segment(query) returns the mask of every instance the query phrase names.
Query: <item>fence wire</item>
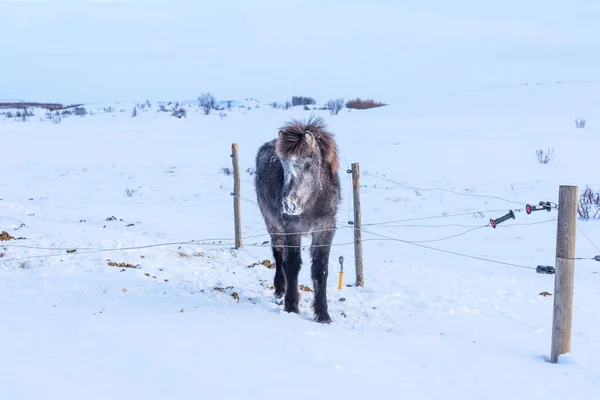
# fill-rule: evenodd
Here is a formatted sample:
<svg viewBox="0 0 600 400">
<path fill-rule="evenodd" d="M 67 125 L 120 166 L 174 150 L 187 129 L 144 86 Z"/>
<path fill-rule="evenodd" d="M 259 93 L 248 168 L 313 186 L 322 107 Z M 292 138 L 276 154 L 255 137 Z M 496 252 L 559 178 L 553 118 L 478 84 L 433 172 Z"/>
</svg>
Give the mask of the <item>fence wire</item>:
<svg viewBox="0 0 600 400">
<path fill-rule="evenodd" d="M 483 198 L 491 198 L 503 201 L 512 204 L 523 205 L 524 203 L 506 199 L 499 196 L 483 194 L 467 193 L 463 193 L 448 189 L 438 187 L 432 188 L 420 188 L 400 183 L 396 181 L 383 177 L 364 172 L 363 175 L 368 176 L 388 182 L 406 188 L 419 191 L 441 191 L 450 193 L 462 196 L 470 197 Z"/>
<path fill-rule="evenodd" d="M 470 255 L 442 249 L 437 248 L 425 245 L 415 242 L 407 241 L 387 236 L 364 230 L 361 231 L 373 235 L 379 236 L 386 239 L 403 243 L 431 250 L 455 255 L 487 262 L 505 265 L 520 268 L 531 270 L 535 270 L 536 268 L 519 264 L 510 263 L 502 261 L 495 260 L 483 257 Z"/>
<path fill-rule="evenodd" d="M 483 225 L 442 224 L 434 225 L 406 224 L 404 223 L 467 216 L 482 216 L 487 213 L 506 213 L 506 209 L 490 210 L 428 216 L 367 223 L 362 224 L 361 231 L 376 238 L 361 238 L 361 242 L 386 241 L 392 241 L 440 252 L 482 261 L 535 271 L 534 267 L 486 258 L 424 245 L 424 243 L 440 242 L 463 236 L 475 231 L 492 226 L 488 223 Z M 195 240 L 172 242 L 166 242 L 144 245 L 109 248 L 87 247 L 48 247 L 7 243 L 0 245 L 6 248 L 20 248 L 44 251 L 61 252 L 53 254 L 34 255 L 17 258 L 0 257 L 0 262 L 19 261 L 29 259 L 55 257 L 68 257 L 74 255 L 146 249 L 161 247 L 189 245 L 194 246 L 209 246 L 231 250 L 235 245 L 235 239 L 229 238 L 208 238 Z M 412 240 L 397 238 L 372 231 L 362 227 L 399 228 L 435 228 L 458 227 L 469 228 L 464 231 L 452 235 L 426 240 Z M 523 203 L 492 195 L 471 193 L 463 193 L 443 188 L 420 188 L 404 184 L 379 176 L 363 172 L 364 175 L 392 183 L 402 187 L 420 191 L 441 191 L 467 197 L 486 198 L 492 198 L 514 204 L 523 205 Z M 256 247 L 305 248 L 309 247 L 346 246 L 354 245 L 356 241 L 317 245 L 275 245 L 267 240 L 262 243 L 245 243 L 243 247 Z M 355 226 L 344 226 L 338 225 L 334 228 L 323 229 L 306 232 L 294 232 L 276 233 L 280 236 L 295 235 L 307 235 L 325 231 L 349 229 L 356 230 Z M 525 223 L 511 223 L 497 226 L 503 228 L 518 226 L 528 226 L 548 223 L 558 220 L 554 218 L 549 220 Z M 217 177 L 217 181 L 221 189 L 228 192 L 232 196 L 258 206 L 255 200 L 242 196 L 235 196 L 234 192 L 223 185 Z M 270 237 L 270 233 L 264 233 L 242 237 L 243 241 L 253 239 Z M 600 249 L 578 225 L 579 229 L 600 254 Z M 593 260 L 598 258 L 584 258 L 578 257 L 577 260 Z M 512 209 L 513 212 L 522 212 L 524 208 Z M 347 204 L 349 217 L 351 205 Z M 555 203 L 551 203 L 553 208 L 558 208 Z"/>
<path fill-rule="evenodd" d="M 591 239 L 582 229 L 578 223 L 577 226 L 580 231 L 589 242 L 598 252 L 600 255 L 600 249 Z"/>
</svg>

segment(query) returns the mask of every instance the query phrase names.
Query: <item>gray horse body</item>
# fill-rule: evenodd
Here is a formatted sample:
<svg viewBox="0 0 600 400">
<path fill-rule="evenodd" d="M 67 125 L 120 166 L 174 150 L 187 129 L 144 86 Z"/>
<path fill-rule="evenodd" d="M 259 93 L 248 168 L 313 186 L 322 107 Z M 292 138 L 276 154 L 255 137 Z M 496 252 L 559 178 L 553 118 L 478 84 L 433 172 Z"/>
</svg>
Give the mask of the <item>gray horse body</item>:
<svg viewBox="0 0 600 400">
<path fill-rule="evenodd" d="M 337 150 L 331 134 L 327 132 L 321 118 L 303 123 L 295 121 L 283 127 L 278 138 L 266 143 L 260 147 L 256 157 L 256 167 L 255 182 L 258 203 L 271 239 L 271 243 L 276 269 L 274 280 L 275 294 L 278 298 L 284 297 L 284 309 L 288 312 L 299 312 L 298 274 L 302 263 L 300 250 L 302 236 L 312 236 L 311 251 L 311 276 L 313 281 L 315 296 L 313 305 L 316 321 L 327 323 L 332 321 L 328 313 L 326 291 L 330 248 L 335 232 L 337 209 L 341 199 L 337 154 Z"/>
</svg>

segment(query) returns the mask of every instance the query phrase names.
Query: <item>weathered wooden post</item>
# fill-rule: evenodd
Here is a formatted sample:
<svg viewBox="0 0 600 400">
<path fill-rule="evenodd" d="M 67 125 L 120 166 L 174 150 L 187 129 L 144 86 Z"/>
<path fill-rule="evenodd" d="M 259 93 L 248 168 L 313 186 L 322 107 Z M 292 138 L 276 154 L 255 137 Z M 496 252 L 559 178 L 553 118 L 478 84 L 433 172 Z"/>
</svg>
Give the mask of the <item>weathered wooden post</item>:
<svg viewBox="0 0 600 400">
<path fill-rule="evenodd" d="M 352 176 L 353 198 L 354 202 L 353 206 L 354 210 L 354 241 L 355 259 L 356 281 L 356 286 L 364 287 L 363 261 L 362 252 L 361 221 L 360 192 L 360 174 L 359 163 L 352 163 Z"/>
<path fill-rule="evenodd" d="M 234 218 L 235 240 L 235 248 L 238 249 L 242 247 L 241 215 L 240 192 L 240 173 L 239 169 L 238 146 L 235 142 L 232 145 L 232 155 L 231 153 L 233 167 L 234 187 L 233 198 L 234 208 Z"/>
<path fill-rule="evenodd" d="M 575 252 L 577 219 L 578 187 L 561 185 L 559 189 L 559 195 L 557 231 L 554 298 L 551 354 L 551 363 L 556 363 L 560 355 L 571 352 L 571 340 L 572 318 Z"/>
</svg>

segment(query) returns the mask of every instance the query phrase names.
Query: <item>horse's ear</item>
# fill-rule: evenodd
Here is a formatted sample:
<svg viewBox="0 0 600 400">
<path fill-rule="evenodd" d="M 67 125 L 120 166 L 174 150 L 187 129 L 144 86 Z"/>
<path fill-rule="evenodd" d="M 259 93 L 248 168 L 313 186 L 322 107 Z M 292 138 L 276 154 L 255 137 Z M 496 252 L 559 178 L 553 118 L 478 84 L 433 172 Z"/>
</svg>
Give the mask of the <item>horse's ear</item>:
<svg viewBox="0 0 600 400">
<path fill-rule="evenodd" d="M 283 130 L 279 130 L 278 134 L 279 138 L 282 138 L 283 132 L 284 134 Z"/>
<path fill-rule="evenodd" d="M 310 131 L 305 131 L 304 136 L 307 144 L 311 147 L 314 145 L 315 141 L 314 142 L 314 137 Z"/>
</svg>

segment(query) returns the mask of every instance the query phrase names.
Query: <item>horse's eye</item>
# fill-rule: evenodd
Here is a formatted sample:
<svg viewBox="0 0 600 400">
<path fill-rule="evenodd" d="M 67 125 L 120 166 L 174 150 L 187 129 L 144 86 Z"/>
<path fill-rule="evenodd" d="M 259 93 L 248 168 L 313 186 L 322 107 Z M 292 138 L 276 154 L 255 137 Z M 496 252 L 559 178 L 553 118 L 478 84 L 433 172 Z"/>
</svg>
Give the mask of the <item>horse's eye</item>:
<svg viewBox="0 0 600 400">
<path fill-rule="evenodd" d="M 310 163 L 306 163 L 304 166 L 305 171 L 306 170 L 309 170 L 311 166 L 311 165 Z"/>
</svg>

